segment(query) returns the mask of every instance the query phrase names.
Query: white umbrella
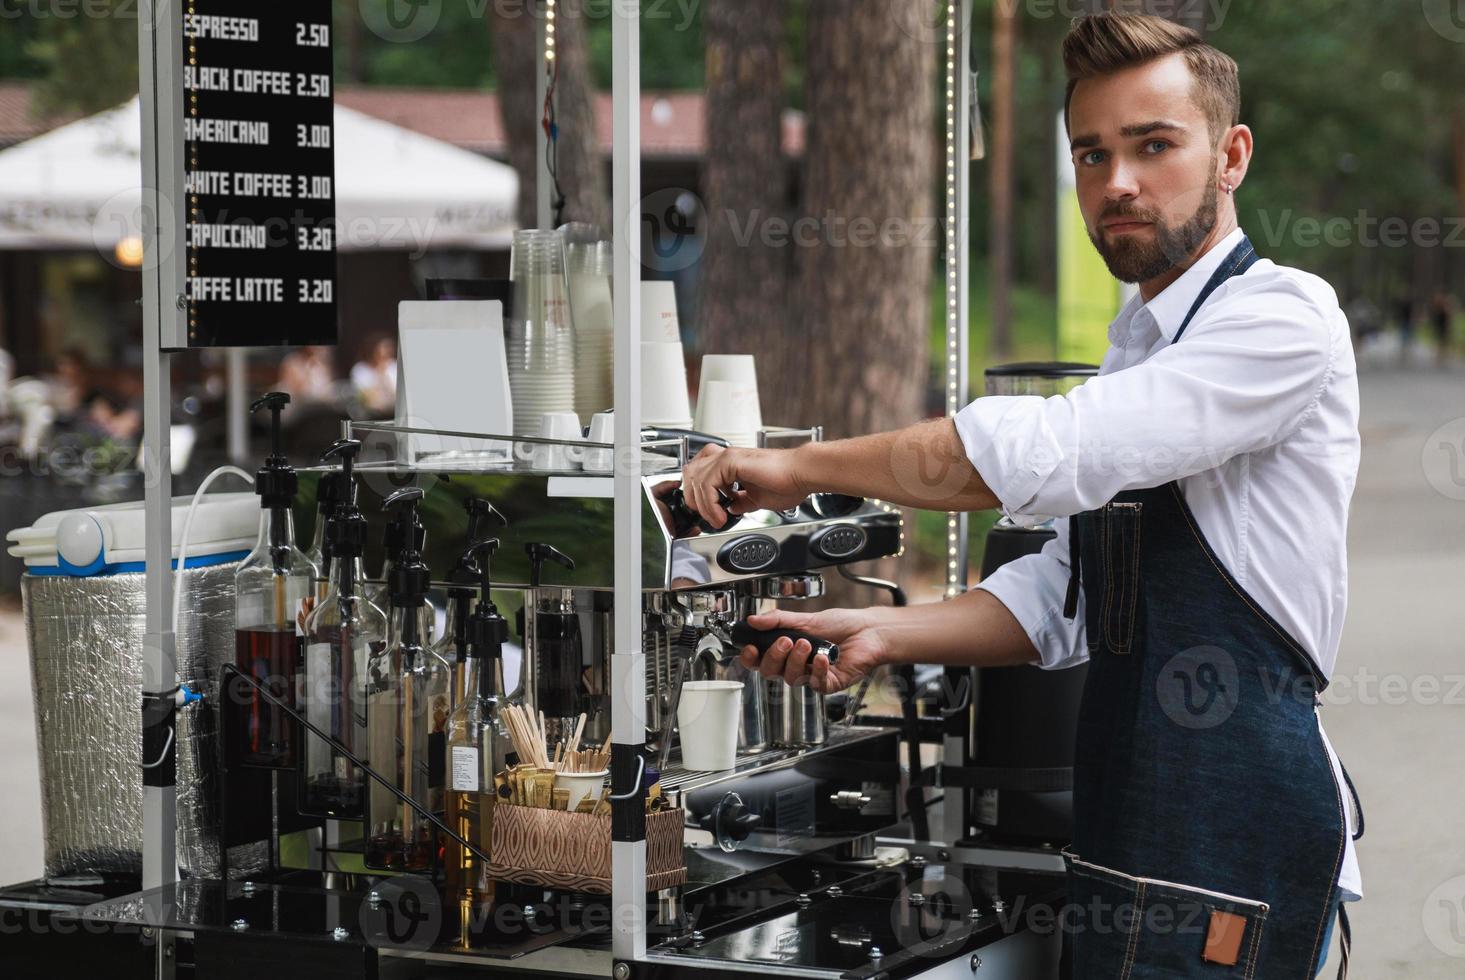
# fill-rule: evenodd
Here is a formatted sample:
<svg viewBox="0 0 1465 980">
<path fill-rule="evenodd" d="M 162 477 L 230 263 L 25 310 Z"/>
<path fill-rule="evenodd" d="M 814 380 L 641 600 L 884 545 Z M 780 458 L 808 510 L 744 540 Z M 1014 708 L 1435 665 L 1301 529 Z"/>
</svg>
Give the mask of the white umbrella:
<svg viewBox="0 0 1465 980">
<path fill-rule="evenodd" d="M 335 161 L 339 248 L 343 250 L 382 249 L 415 252 L 434 247 L 501 248 L 511 243 L 518 188 L 517 174 L 506 165 L 341 106 L 335 106 Z M 140 102 L 135 98 L 128 103 L 0 151 L 0 248 L 21 249 L 95 248 L 110 256 L 120 243 L 140 237 Z"/>
</svg>

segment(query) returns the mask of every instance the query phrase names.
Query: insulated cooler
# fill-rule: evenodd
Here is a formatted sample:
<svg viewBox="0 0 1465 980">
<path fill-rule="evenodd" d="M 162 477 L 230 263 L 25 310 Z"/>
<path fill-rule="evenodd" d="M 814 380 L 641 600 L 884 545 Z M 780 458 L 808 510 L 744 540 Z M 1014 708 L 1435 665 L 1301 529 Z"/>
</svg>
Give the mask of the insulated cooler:
<svg viewBox="0 0 1465 980">
<path fill-rule="evenodd" d="M 75 880 L 142 872 L 141 694 L 146 601 L 143 561 L 144 522 L 141 502 L 47 514 L 29 528 L 12 531 L 10 554 L 26 561 L 22 590 L 36 713 L 47 880 Z M 182 873 L 211 877 L 219 871 L 214 795 L 214 694 L 221 666 L 234 656 L 234 577 L 236 563 L 248 553 L 257 536 L 258 502 L 252 493 L 206 495 L 197 508 L 187 547 L 186 568 L 174 581 L 182 590 L 177 645 L 179 681 L 206 696 L 203 702 L 180 709 L 177 718 L 177 859 Z M 262 867 L 267 854 L 262 844 L 231 850 L 231 866 Z M 176 498 L 173 510 L 174 564 L 190 498 Z"/>
</svg>

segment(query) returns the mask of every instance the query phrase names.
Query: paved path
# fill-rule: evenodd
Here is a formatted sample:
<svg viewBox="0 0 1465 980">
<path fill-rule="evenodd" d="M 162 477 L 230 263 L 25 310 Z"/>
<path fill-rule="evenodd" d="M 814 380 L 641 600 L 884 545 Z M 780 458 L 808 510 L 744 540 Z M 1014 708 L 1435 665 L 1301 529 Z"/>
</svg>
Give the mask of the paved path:
<svg viewBox="0 0 1465 980">
<path fill-rule="evenodd" d="M 1366 372 L 1360 381 L 1363 404 L 1363 460 L 1350 523 L 1350 608 L 1333 688 L 1325 697 L 1324 725 L 1360 790 L 1367 819 L 1366 836 L 1359 844 L 1366 900 L 1354 906 L 1355 951 L 1352 974 L 1355 980 L 1460 978 L 1465 975 L 1465 655 L 1465 501 L 1451 499 L 1432 485 L 1431 477 L 1456 496 L 1465 498 L 1465 472 L 1456 470 L 1460 485 L 1451 480 L 1449 451 L 1439 444 L 1446 436 L 1465 452 L 1465 420 L 1440 435 L 1438 427 L 1465 417 L 1465 371 Z"/>
</svg>

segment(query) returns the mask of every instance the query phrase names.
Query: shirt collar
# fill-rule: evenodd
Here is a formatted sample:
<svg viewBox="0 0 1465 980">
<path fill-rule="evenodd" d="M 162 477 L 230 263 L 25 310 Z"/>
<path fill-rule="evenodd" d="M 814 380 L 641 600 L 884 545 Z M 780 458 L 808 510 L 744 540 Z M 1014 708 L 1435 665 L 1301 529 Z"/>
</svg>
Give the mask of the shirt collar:
<svg viewBox="0 0 1465 980">
<path fill-rule="evenodd" d="M 1173 340 L 1187 314 L 1204 287 L 1225 259 L 1239 244 L 1245 235 L 1239 227 L 1196 260 L 1178 279 L 1144 306 L 1167 341 Z"/>
</svg>

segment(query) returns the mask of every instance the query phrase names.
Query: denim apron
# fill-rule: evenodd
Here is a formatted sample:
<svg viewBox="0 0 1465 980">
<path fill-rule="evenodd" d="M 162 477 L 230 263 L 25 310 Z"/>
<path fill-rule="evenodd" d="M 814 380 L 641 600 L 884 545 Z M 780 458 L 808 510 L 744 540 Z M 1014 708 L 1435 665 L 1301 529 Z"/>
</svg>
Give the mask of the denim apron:
<svg viewBox="0 0 1465 980">
<path fill-rule="evenodd" d="M 1069 524 L 1074 574 L 1064 614 L 1073 618 L 1082 582 L 1090 665 L 1078 722 L 1074 788 L 1075 834 L 1066 858 L 1071 903 L 1067 918 L 1076 980 L 1179 978 L 1309 980 L 1315 975 L 1335 905 L 1335 886 L 1344 854 L 1346 826 L 1342 801 L 1314 712 L 1326 680 L 1302 646 L 1255 602 L 1223 566 L 1207 542 L 1175 481 L 1158 487 L 1121 493 L 1102 508 L 1076 515 Z M 1244 239 L 1208 282 L 1174 338 L 1177 343 L 1195 313 L 1216 288 L 1257 261 L 1251 243 Z"/>
</svg>

